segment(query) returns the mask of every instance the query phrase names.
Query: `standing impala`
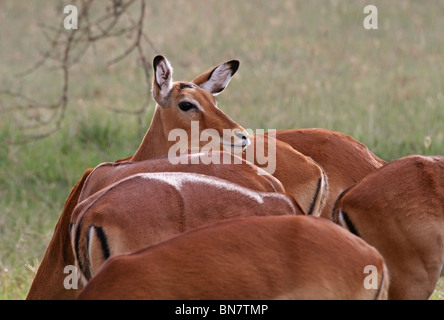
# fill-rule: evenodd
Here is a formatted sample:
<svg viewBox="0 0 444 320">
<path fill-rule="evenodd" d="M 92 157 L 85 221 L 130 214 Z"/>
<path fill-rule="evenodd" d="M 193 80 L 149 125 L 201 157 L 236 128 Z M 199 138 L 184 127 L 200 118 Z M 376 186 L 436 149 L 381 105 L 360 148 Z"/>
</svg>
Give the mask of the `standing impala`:
<svg viewBox="0 0 444 320">
<path fill-rule="evenodd" d="M 90 280 L 105 261 L 109 257 L 138 250 L 186 231 L 215 221 L 250 216 L 283 215 L 304 214 L 291 196 L 275 192 L 259 192 L 220 178 L 200 174 L 184 172 L 154 172 L 136 174 L 112 184 L 89 197 L 77 205 L 73 213 L 70 227 L 72 245 L 82 279 Z"/>
<path fill-rule="evenodd" d="M 246 148 L 254 145 L 246 134 L 244 129 L 223 113 L 216 105 L 214 96 L 223 91 L 240 65 L 238 61 L 231 61 L 220 65 L 197 77 L 191 82 L 172 82 L 172 66 L 163 56 L 156 56 L 153 62 L 154 71 L 153 96 L 157 103 L 152 122 L 141 144 L 133 156 L 120 161 L 140 161 L 168 155 L 169 148 L 174 147 L 176 142 L 168 140 L 169 130 L 180 128 L 188 133 L 189 138 L 191 133 L 191 123 L 196 120 L 199 124 L 199 137 L 203 130 L 210 129 L 216 130 L 223 138 L 223 129 L 230 129 L 233 134 L 229 139 L 221 142 L 233 149 Z M 71 218 L 72 212 L 78 201 L 83 185 L 92 169 L 87 169 L 83 176 L 73 188 L 65 203 L 62 213 L 55 227 L 54 233 L 39 267 L 27 296 L 28 299 L 36 299 L 73 298 L 73 292 L 63 289 L 63 280 L 66 276 L 63 272 L 65 266 L 74 264 L 74 257 L 70 248 L 69 225 Z M 323 205 L 327 192 L 327 181 L 321 168 L 311 158 L 300 153 L 287 144 L 271 137 L 272 143 L 276 148 L 276 169 L 273 175 L 283 183 L 286 191 L 295 196 L 304 211 L 309 214 L 318 215 Z M 266 137 L 258 136 L 254 141 L 263 139 L 268 141 Z M 199 142 L 199 147 L 207 144 Z M 260 167 L 265 165 L 257 163 Z"/>
<path fill-rule="evenodd" d="M 139 161 L 169 155 L 170 151 L 182 148 L 187 152 L 198 152 L 202 148 L 208 146 L 210 139 L 204 133 L 211 133 L 211 140 L 219 142 L 221 150 L 227 149 L 237 153 L 245 158 L 250 148 L 254 148 L 252 159 L 246 159 L 267 170 L 267 164 L 257 161 L 259 142 L 270 152 L 275 151 L 275 157 L 268 157 L 273 169 L 270 173 L 282 182 L 286 191 L 293 195 L 307 214 L 319 215 L 327 194 L 327 183 L 323 170 L 310 158 L 297 151 L 287 144 L 271 137 L 261 135 L 249 137 L 245 129 L 231 119 L 217 107 L 215 97 L 224 90 L 239 67 L 239 61 L 233 60 L 222 64 L 200 75 L 190 82 L 179 81 L 175 83 L 172 78 L 173 70 L 168 60 L 162 56 L 156 56 L 153 61 L 154 75 L 153 87 L 152 91 L 154 99 L 157 103 L 154 115 L 150 126 L 135 154 L 131 157 L 131 161 Z M 170 133 L 180 131 L 187 139 L 170 141 Z M 198 132 L 192 134 L 193 123 L 198 125 Z"/>
<path fill-rule="evenodd" d="M 412 155 L 391 162 L 370 174 L 361 181 L 344 192 L 339 198 L 335 206 L 333 217 L 334 221 L 360 236 L 368 243 L 378 249 L 384 257 L 391 275 L 391 282 L 389 292 L 389 299 L 428 299 L 434 290 L 444 263 L 444 157 L 440 156 L 432 157 Z"/>
<path fill-rule="evenodd" d="M 192 157 L 199 157 L 203 160 L 207 157 L 223 157 L 223 154 L 213 153 L 212 155 L 206 154 L 193 154 L 180 156 L 191 160 L 186 164 L 180 164 L 174 165 L 169 162 L 167 157 L 135 162 L 103 163 L 94 169 L 87 170 L 82 178 L 72 190 L 66 201 L 62 214 L 56 226 L 55 231 L 41 264 L 35 277 L 27 298 L 32 299 L 74 299 L 78 291 L 73 289 L 67 290 L 64 286 L 64 280 L 67 275 L 63 272 L 66 266 L 75 264 L 75 260 L 71 246 L 71 241 L 69 233 L 69 229 L 73 211 L 76 205 L 98 191 L 122 179 L 141 172 L 193 172 L 222 178 L 236 183 L 240 186 L 263 192 L 285 192 L 280 182 L 272 176 L 260 174 L 261 169 L 248 162 L 244 161 L 236 165 L 228 165 L 211 163 L 207 165 L 199 165 L 191 164 Z M 229 156 L 236 158 L 235 154 Z"/>
<path fill-rule="evenodd" d="M 121 255 L 110 258 L 80 293 L 78 299 L 194 299 L 217 300 L 291 299 L 386 299 L 389 280 L 389 275 L 383 258 L 375 248 L 328 220 L 309 216 L 268 216 L 242 218 L 214 223 L 182 234 L 176 237 L 128 255 Z"/>
</svg>

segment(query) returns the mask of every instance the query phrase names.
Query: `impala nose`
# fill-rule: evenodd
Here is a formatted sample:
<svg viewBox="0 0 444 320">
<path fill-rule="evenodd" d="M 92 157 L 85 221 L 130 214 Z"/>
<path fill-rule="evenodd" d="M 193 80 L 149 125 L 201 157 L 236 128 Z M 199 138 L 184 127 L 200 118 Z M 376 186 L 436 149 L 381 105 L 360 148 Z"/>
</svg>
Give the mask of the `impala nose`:
<svg viewBox="0 0 444 320">
<path fill-rule="evenodd" d="M 248 138 L 248 134 L 244 131 L 236 131 L 235 134 L 242 142 L 242 146 L 243 148 L 247 147 L 250 143 L 250 139 Z"/>
</svg>

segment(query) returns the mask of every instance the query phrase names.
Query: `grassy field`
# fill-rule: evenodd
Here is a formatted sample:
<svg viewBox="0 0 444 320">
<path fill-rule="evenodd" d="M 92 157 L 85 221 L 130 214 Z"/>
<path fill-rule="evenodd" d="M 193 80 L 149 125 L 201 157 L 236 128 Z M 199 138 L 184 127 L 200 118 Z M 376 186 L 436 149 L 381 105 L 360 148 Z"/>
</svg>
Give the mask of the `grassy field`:
<svg viewBox="0 0 444 320">
<path fill-rule="evenodd" d="M 210 67 L 226 60 L 239 59 L 242 65 L 225 92 L 218 97 L 219 106 L 245 128 L 281 129 L 318 127 L 341 131 L 364 143 L 381 158 L 389 160 L 416 153 L 431 155 L 444 154 L 444 23 L 442 19 L 444 1 L 390 1 L 372 0 L 378 9 L 379 30 L 366 30 L 363 26 L 365 1 L 346 0 L 312 1 L 164 0 L 147 2 L 144 30 L 157 49 L 146 47 L 148 62 L 158 53 L 164 54 L 173 64 L 175 80 L 190 80 Z M 24 299 L 28 290 L 35 270 L 41 260 L 67 196 L 86 168 L 131 155 L 137 148 L 150 122 L 154 106 L 152 101 L 143 113 L 136 115 L 117 113 L 113 109 L 136 110 L 144 105 L 148 88 L 144 82 L 139 60 L 133 54 L 110 68 L 105 62 L 120 54 L 126 41 L 109 39 L 91 48 L 79 63 L 71 69 L 68 104 L 61 128 L 48 137 L 25 144 L 16 143 L 26 134 L 39 132 L 31 126 L 38 120 L 49 120 L 54 110 L 25 112 L 19 108 L 5 110 L 13 106 L 26 106 L 26 101 L 3 95 L 0 99 L 0 299 Z M 62 24 L 65 16 L 61 8 L 70 1 L 44 1 L 2 0 L 0 6 L 0 90 L 22 91 L 40 101 L 50 102 L 57 99 L 60 89 L 60 74 L 54 67 L 55 61 L 24 78 L 15 76 L 34 64 L 48 45 L 41 23 L 56 26 Z M 444 286 L 441 280 L 432 299 L 444 299 Z"/>
</svg>

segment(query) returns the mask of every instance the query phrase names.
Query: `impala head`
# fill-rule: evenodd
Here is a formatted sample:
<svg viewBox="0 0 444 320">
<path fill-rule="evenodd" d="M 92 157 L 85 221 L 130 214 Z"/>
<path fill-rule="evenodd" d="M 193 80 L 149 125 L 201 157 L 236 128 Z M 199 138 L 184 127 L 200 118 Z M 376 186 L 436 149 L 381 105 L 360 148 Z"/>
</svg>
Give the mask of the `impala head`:
<svg viewBox="0 0 444 320">
<path fill-rule="evenodd" d="M 239 67 L 239 61 L 234 60 L 221 64 L 197 77 L 190 82 L 180 81 L 174 82 L 172 78 L 173 70 L 168 60 L 160 55 L 153 59 L 154 77 L 152 92 L 154 99 L 157 103 L 155 114 L 150 128 L 155 127 L 152 131 L 157 135 L 156 140 L 160 136 L 167 146 L 171 146 L 175 141 L 168 141 L 169 132 L 174 129 L 182 129 L 187 133 L 188 141 L 191 145 L 192 133 L 192 124 L 198 127 L 199 133 L 197 137 L 199 139 L 203 131 L 212 132 L 211 136 L 217 133 L 220 144 L 237 148 L 244 148 L 250 143 L 247 132 L 217 107 L 215 96 L 224 90 Z M 205 145 L 207 141 L 199 141 L 199 148 Z M 228 130 L 232 131 L 230 137 L 225 134 Z"/>
</svg>

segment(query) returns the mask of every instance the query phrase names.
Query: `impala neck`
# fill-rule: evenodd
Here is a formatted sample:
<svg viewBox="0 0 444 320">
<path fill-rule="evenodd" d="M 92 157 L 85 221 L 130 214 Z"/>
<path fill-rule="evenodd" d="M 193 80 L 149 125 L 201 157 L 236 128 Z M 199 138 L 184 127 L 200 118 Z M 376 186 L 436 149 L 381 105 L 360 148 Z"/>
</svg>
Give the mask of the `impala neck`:
<svg viewBox="0 0 444 320">
<path fill-rule="evenodd" d="M 137 150 L 131 159 L 131 161 L 141 161 L 145 160 L 159 157 L 163 156 L 167 156 L 168 152 L 168 142 L 164 132 L 160 111 L 158 105 L 156 105 L 156 109 L 150 126 Z"/>
</svg>

